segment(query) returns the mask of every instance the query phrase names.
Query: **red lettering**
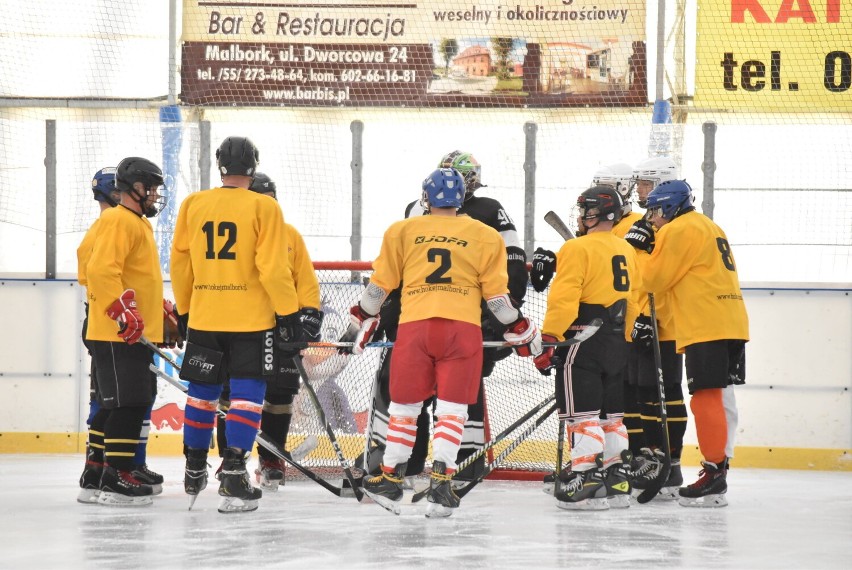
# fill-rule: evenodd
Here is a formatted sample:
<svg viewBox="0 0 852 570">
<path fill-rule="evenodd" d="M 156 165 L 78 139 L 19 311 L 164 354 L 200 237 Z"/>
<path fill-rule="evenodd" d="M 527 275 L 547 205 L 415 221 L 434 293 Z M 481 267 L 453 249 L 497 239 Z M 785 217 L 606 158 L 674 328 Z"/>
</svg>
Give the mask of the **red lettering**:
<svg viewBox="0 0 852 570">
<path fill-rule="evenodd" d="M 783 0 L 778 12 L 775 23 L 786 23 L 792 18 L 799 18 L 805 23 L 816 23 L 816 17 L 808 0 Z M 800 9 L 796 10 L 793 9 L 794 4 L 798 4 Z"/>
<path fill-rule="evenodd" d="M 769 16 L 760 4 L 759 0 L 731 0 L 731 23 L 744 23 L 744 15 L 746 11 L 750 12 L 756 23 L 772 23 Z"/>
</svg>

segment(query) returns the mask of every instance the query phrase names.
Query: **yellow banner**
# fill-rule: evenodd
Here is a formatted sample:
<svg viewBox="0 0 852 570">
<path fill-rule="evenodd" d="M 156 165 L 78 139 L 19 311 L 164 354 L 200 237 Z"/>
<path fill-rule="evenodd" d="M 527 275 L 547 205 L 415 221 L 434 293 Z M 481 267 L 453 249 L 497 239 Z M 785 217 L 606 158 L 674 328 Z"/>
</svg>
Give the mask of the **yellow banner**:
<svg viewBox="0 0 852 570">
<path fill-rule="evenodd" d="M 852 111 L 852 2 L 839 0 L 702 0 L 698 5 L 696 81 L 695 105 L 705 107 L 759 111 Z"/>
</svg>

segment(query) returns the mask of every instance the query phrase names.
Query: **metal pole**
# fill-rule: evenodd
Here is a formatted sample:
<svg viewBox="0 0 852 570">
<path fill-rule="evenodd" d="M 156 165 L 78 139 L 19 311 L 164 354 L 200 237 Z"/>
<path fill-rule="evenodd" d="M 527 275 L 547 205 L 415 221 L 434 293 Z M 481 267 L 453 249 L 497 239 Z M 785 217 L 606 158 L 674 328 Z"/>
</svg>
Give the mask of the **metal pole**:
<svg viewBox="0 0 852 570">
<path fill-rule="evenodd" d="M 713 217 L 715 201 L 714 193 L 715 189 L 715 168 L 716 170 L 715 156 L 716 136 L 717 126 L 715 122 L 709 121 L 702 124 L 702 129 L 704 136 L 704 158 L 701 166 L 703 173 L 703 189 L 702 210 L 705 215 L 712 219 Z"/>
<path fill-rule="evenodd" d="M 209 121 L 200 121 L 199 126 L 199 166 L 200 176 L 199 174 L 200 189 L 210 189 L 211 154 L 211 125 Z"/>
<path fill-rule="evenodd" d="M 352 133 L 352 157 L 351 161 L 352 187 L 351 235 L 350 240 L 352 261 L 361 260 L 362 232 L 362 218 L 363 196 L 362 176 L 363 164 L 363 134 L 364 126 L 362 121 L 356 120 L 349 125 Z"/>
<path fill-rule="evenodd" d="M 666 0 L 658 0 L 657 4 L 658 14 L 657 37 L 656 48 L 657 50 L 655 84 L 655 101 L 662 101 L 664 97 L 664 81 L 665 59 L 665 12 Z"/>
<path fill-rule="evenodd" d="M 524 125 L 525 141 L 525 159 L 523 167 L 525 174 L 525 196 L 524 219 L 524 248 L 527 258 L 531 259 L 533 254 L 535 243 L 535 198 L 536 146 L 537 124 L 533 122 L 526 122 Z"/>
<path fill-rule="evenodd" d="M 169 105 L 175 105 L 177 101 L 177 69 L 178 47 L 177 24 L 177 0 L 169 0 L 169 42 L 168 81 L 168 96 L 167 100 Z"/>
<path fill-rule="evenodd" d="M 57 199 L 57 155 L 56 120 L 46 120 L 46 148 L 45 161 L 46 187 L 45 204 L 46 208 L 45 245 L 45 279 L 56 279 L 56 225 L 57 215 L 56 211 Z"/>
</svg>

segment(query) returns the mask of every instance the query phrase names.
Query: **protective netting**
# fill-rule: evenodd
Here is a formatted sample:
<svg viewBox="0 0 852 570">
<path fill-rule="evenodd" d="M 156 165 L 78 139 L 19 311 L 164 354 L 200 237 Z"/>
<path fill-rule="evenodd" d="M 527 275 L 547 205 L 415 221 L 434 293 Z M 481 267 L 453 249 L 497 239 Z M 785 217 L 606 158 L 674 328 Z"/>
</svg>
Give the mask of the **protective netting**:
<svg viewBox="0 0 852 570">
<path fill-rule="evenodd" d="M 316 349 L 305 351 L 303 360 L 324 412 L 347 459 L 353 461 L 364 452 L 373 390 L 385 348 L 369 348 L 360 356 L 340 355 L 335 349 Z M 486 440 L 500 433 L 526 413 L 554 393 L 554 377 L 545 378 L 536 370 L 531 360 L 512 355 L 498 362 L 493 372 L 486 380 Z M 294 403 L 294 413 L 287 447 L 297 458 L 308 452 L 301 462 L 325 477 L 339 479 L 343 477 L 339 461 L 309 396 L 303 386 Z M 336 341 L 349 322 L 348 309 L 359 300 L 364 280 L 371 272 L 357 269 L 365 264 L 353 264 L 348 268 L 318 270 L 325 316 L 322 335 L 325 341 Z M 554 470 L 558 421 L 554 413 L 499 465 L 502 476 L 523 477 L 535 472 Z M 547 294 L 529 290 L 523 309 L 525 314 L 538 323 L 543 319 Z M 490 461 L 516 440 L 517 435 L 536 418 L 532 418 L 529 422 L 518 428 L 488 455 Z M 290 468 L 286 475 L 297 477 L 302 475 Z"/>
</svg>

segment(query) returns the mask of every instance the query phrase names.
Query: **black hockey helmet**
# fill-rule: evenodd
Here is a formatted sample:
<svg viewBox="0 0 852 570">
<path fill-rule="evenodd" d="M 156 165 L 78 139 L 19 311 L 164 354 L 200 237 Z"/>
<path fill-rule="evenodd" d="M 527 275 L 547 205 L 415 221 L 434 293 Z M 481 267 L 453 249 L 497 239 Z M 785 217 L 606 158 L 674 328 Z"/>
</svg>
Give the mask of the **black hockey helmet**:
<svg viewBox="0 0 852 570">
<path fill-rule="evenodd" d="M 161 211 L 165 204 L 165 197 L 161 196 L 152 204 L 148 204 L 148 198 L 152 191 L 164 185 L 164 176 L 161 168 L 151 161 L 140 157 L 129 157 L 122 160 L 116 168 L 115 179 L 116 188 L 120 191 L 130 194 L 140 206 L 143 214 L 147 217 L 154 217 Z M 138 182 L 144 186 L 144 192 L 140 193 L 133 186 Z"/>
<path fill-rule="evenodd" d="M 253 180 L 248 189 L 261 194 L 270 194 L 277 199 L 276 184 L 269 176 L 261 172 L 256 172 Z"/>
<path fill-rule="evenodd" d="M 222 176 L 229 175 L 245 176 L 252 177 L 255 175 L 257 166 L 259 161 L 259 152 L 251 140 L 245 137 L 227 137 L 216 151 L 217 166 Z"/>
<path fill-rule="evenodd" d="M 624 202 L 619 192 L 613 188 L 608 186 L 594 186 L 583 192 L 578 198 L 577 203 L 580 217 L 584 220 L 597 220 L 617 222 L 622 218 Z"/>
</svg>

